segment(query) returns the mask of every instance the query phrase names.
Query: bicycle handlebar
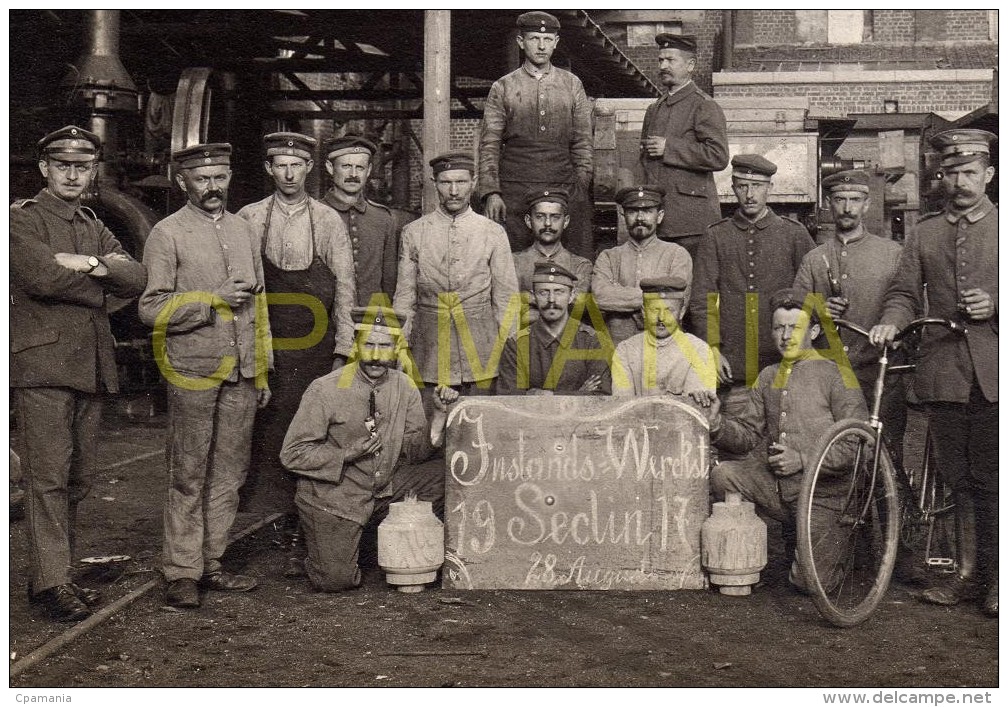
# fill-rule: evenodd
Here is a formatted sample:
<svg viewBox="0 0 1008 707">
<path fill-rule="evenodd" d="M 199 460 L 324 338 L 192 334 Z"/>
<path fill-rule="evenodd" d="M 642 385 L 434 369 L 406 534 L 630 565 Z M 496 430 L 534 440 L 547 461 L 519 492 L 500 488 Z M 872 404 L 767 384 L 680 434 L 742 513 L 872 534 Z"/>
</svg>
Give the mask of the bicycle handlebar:
<svg viewBox="0 0 1008 707">
<path fill-rule="evenodd" d="M 924 317 L 912 321 L 895 335 L 894 344 L 913 333 L 920 330 L 929 325 L 937 325 L 942 326 L 960 335 L 966 335 L 968 330 L 964 324 L 953 320 L 935 317 Z M 853 331 L 866 338 L 869 336 L 869 332 L 861 327 L 849 321 L 842 319 L 834 319 L 833 323 L 838 327 Z"/>
</svg>

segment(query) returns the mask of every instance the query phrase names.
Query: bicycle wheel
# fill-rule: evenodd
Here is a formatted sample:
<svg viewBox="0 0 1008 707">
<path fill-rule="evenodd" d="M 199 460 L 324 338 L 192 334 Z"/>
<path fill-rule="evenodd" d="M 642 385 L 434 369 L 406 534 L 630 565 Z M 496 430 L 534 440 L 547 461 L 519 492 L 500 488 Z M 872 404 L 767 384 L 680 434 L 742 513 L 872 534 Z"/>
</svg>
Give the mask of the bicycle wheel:
<svg viewBox="0 0 1008 707">
<path fill-rule="evenodd" d="M 884 446 L 879 450 L 876 463 L 876 432 L 867 422 L 843 420 L 834 424 L 822 438 L 810 469 L 805 470 L 798 510 L 798 560 L 805 584 L 822 616 L 837 626 L 853 626 L 867 619 L 880 601 L 888 586 L 895 561 L 899 534 L 899 504 L 893 467 Z"/>
</svg>

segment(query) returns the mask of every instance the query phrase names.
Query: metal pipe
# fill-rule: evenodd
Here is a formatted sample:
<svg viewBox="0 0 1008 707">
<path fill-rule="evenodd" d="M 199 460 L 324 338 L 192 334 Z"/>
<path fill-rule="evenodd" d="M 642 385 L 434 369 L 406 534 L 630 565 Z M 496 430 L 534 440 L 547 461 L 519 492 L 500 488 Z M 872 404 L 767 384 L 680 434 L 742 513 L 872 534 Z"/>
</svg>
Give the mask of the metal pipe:
<svg viewBox="0 0 1008 707">
<path fill-rule="evenodd" d="M 120 10 L 89 10 L 87 20 L 87 50 L 89 54 L 119 57 Z"/>
<path fill-rule="evenodd" d="M 734 65 L 733 57 L 734 51 L 734 10 L 722 10 L 722 54 L 721 71 L 728 71 L 732 70 Z"/>
</svg>

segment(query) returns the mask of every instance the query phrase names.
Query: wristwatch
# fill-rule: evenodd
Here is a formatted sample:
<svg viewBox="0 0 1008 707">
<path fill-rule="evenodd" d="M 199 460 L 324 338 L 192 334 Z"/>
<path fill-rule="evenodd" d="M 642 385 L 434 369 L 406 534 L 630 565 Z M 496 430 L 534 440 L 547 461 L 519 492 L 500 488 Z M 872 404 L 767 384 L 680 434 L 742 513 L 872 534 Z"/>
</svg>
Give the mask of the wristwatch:
<svg viewBox="0 0 1008 707">
<path fill-rule="evenodd" d="M 88 274 L 92 272 L 97 268 L 98 268 L 101 262 L 98 258 L 94 256 L 90 256 L 87 261 L 89 266 L 88 270 L 84 271 L 84 274 Z"/>
</svg>

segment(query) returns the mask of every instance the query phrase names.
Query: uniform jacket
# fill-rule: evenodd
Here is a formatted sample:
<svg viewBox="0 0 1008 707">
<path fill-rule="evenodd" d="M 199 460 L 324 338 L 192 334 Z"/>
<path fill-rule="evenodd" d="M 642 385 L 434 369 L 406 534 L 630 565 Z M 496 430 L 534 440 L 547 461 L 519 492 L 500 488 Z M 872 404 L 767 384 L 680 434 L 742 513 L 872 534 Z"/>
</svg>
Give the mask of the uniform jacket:
<svg viewBox="0 0 1008 707">
<path fill-rule="evenodd" d="M 486 365 L 513 296 L 518 293 L 517 279 L 507 237 L 501 226 L 469 209 L 453 217 L 439 208 L 403 227 L 397 287 L 394 307 L 408 317 L 404 330 L 423 381 L 455 385 L 459 383 L 494 378 L 492 373 L 479 374 L 473 370 L 455 321 L 464 317 L 482 366 Z M 443 372 L 450 380 L 439 378 L 439 311 L 442 316 L 450 315 L 451 321 L 446 352 L 449 368 Z M 458 299 L 449 309 L 446 301 L 439 298 L 441 294 Z"/>
<path fill-rule="evenodd" d="M 617 373 L 613 373 L 612 395 L 617 396 L 635 396 L 672 394 L 680 397 L 706 388 L 698 370 L 698 365 L 713 365 L 713 354 L 707 344 L 695 336 L 681 331 L 663 339 L 659 339 L 649 332 L 642 332 L 625 340 L 617 346 L 614 358 L 620 362 L 627 377 L 628 386 L 622 385 Z M 645 357 L 647 347 L 653 352 L 655 358 Z"/>
<path fill-rule="evenodd" d="M 356 280 L 356 301 L 358 306 L 367 306 L 375 293 L 384 292 L 391 300 L 394 296 L 396 284 L 399 250 L 399 229 L 395 218 L 386 206 L 364 199 L 359 199 L 351 206 L 336 199 L 330 189 L 323 199 L 324 203 L 336 210 L 344 222 L 350 239 Z"/>
<path fill-rule="evenodd" d="M 830 272 L 840 286 L 841 294 L 848 299 L 848 306 L 842 317 L 868 330 L 878 322 L 888 287 L 896 273 L 902 247 L 894 241 L 863 231 L 860 237 L 845 244 L 835 237 L 804 255 L 793 286 L 803 292 L 817 292 L 825 299 L 831 296 Z M 842 329 L 840 333 L 848 359 L 860 379 L 875 381 L 879 352 L 864 336 Z"/>
<path fill-rule="evenodd" d="M 619 343 L 642 330 L 643 321 L 633 315 L 639 315 L 643 304 L 643 293 L 639 286 L 641 279 L 679 275 L 688 283 L 693 280 L 693 263 L 688 251 L 679 245 L 662 241 L 653 236 L 641 243 L 631 239 L 620 245 L 603 251 L 596 260 L 592 278 L 592 292 L 597 304 L 604 314 L 614 343 Z M 684 296 L 689 297 L 690 291 L 689 286 Z"/>
<path fill-rule="evenodd" d="M 965 338 L 941 327 L 927 327 L 921 345 L 921 357 L 914 378 L 915 392 L 923 401 L 967 402 L 975 379 L 987 400 L 993 402 L 998 401 L 998 209 L 985 197 L 974 209 L 957 219 L 951 214 L 940 213 L 921 220 L 907 239 L 896 276 L 888 290 L 880 322 L 902 327 L 923 311 L 922 287 L 927 284 L 928 315 L 957 320 L 966 324 L 969 333 Z M 978 322 L 966 319 L 957 310 L 960 291 L 977 287 L 989 293 L 995 301 L 995 313 L 990 320 Z"/>
<path fill-rule="evenodd" d="M 16 202 L 10 208 L 10 386 L 15 387 L 65 387 L 87 392 L 97 392 L 99 376 L 105 391 L 118 392 L 113 340 L 106 308 L 107 294 L 130 299 L 140 294 L 146 282 L 146 269 L 127 253 L 110 231 L 88 208 L 59 199 L 45 189 L 32 199 Z M 109 272 L 104 278 L 72 271 L 57 264 L 53 256 L 58 252 L 96 255 L 106 266 Z M 103 257 L 111 254 L 122 255 L 125 259 Z"/>
<path fill-rule="evenodd" d="M 314 256 L 322 260 L 333 275 L 335 286 L 335 297 L 333 302 L 323 302 L 324 306 L 330 311 L 330 326 L 335 327 L 335 353 L 346 357 L 350 355 L 353 343 L 353 324 L 350 317 L 350 310 L 356 302 L 356 285 L 350 245 L 346 227 L 341 219 L 337 218 L 327 206 L 309 196 L 311 207 L 311 217 L 314 228 Z M 258 235 L 257 242 L 268 258 L 272 248 L 263 245 L 267 235 L 263 232 L 273 195 L 262 200 L 245 206 L 236 214 L 252 224 Z M 272 233 L 279 234 L 277 227 L 284 225 L 284 215 L 279 207 L 274 205 L 270 227 Z M 297 211 L 291 222 L 296 218 L 304 219 L 298 226 L 300 235 L 307 241 L 310 233 L 305 211 Z M 311 262 L 311 258 L 302 258 L 305 267 L 296 269 L 305 269 Z M 286 270 L 285 264 L 271 260 L 273 264 Z M 275 234 L 274 239 L 281 240 Z"/>
<path fill-rule="evenodd" d="M 387 485 L 401 465 L 421 462 L 431 455 L 430 434 L 419 391 L 403 372 L 391 369 L 376 382 L 369 381 L 355 365 L 353 373 L 341 368 L 315 380 L 308 388 L 286 435 L 280 457 L 285 467 L 298 476 L 297 501 L 309 506 L 362 525 L 370 518 L 376 497 L 388 496 Z M 345 450 L 367 434 L 365 420 L 369 414 L 372 389 L 375 396 L 375 432 L 381 437 L 382 446 L 378 454 L 349 462 L 345 461 Z"/>
<path fill-rule="evenodd" d="M 698 246 L 690 304 L 691 332 L 715 348 L 728 360 L 735 381 L 751 383 L 763 367 L 781 360 L 770 333 L 772 314 L 768 306 L 769 299 L 777 290 L 791 287 L 803 258 L 815 245 L 804 226 L 793 220 L 780 217 L 769 209 L 763 217 L 752 224 L 738 213 L 711 225 Z M 719 303 L 720 326 L 708 332 L 708 297 L 715 294 Z M 758 343 L 758 362 L 747 372 L 746 351 L 747 339 Z M 747 295 L 756 295 L 755 301 L 747 302 Z"/>
<path fill-rule="evenodd" d="M 501 192 L 500 182 L 573 184 L 586 189 L 591 179 L 593 167 L 593 147 L 591 121 L 591 108 L 581 81 L 571 72 L 552 66 L 543 74 L 536 76 L 524 65 L 493 83 L 486 102 L 479 143 L 479 195 L 482 200 L 488 195 Z"/>
<path fill-rule="evenodd" d="M 541 321 L 537 321 L 507 340 L 502 354 L 496 386 L 496 393 L 503 395 L 524 395 L 531 389 L 547 389 L 546 381 L 553 363 L 561 349 L 568 355 L 554 384 L 548 388 L 558 393 L 577 394 L 581 386 L 593 375 L 599 375 L 604 388 L 608 381 L 608 357 L 593 359 L 576 358 L 577 354 L 571 355 L 573 351 L 597 350 L 599 354 L 603 354 L 595 330 L 580 324 L 570 345 L 563 348 L 560 339 L 554 338 Z M 518 378 L 518 347 L 527 343 L 529 352 L 527 381 L 521 386 Z"/>
<path fill-rule="evenodd" d="M 670 237 L 701 234 L 705 228 L 720 218 L 720 206 L 712 173 L 726 168 L 729 157 L 725 117 L 718 104 L 691 81 L 679 90 L 663 97 L 647 108 L 643 121 L 641 139 L 651 136 L 667 138 L 664 155 L 653 159 L 642 149 L 637 171 L 637 178 L 644 183 L 662 185 L 667 191 L 664 201 L 665 218 L 658 228 L 659 236 Z"/>
<path fill-rule="evenodd" d="M 144 259 L 149 275 L 147 286 L 139 301 L 139 315 L 146 325 L 156 327 L 159 314 L 179 295 L 190 293 L 212 293 L 232 275 L 239 275 L 264 287 L 259 235 L 246 220 L 225 211 L 216 219 L 188 204 L 155 225 L 145 244 Z M 164 348 L 155 348 L 155 357 L 166 357 L 176 372 L 191 377 L 210 377 L 216 373 L 223 381 L 263 376 L 272 364 L 272 350 L 264 296 L 257 296 L 233 310 L 231 319 L 218 315 L 208 302 L 187 302 L 174 311 L 167 323 Z M 217 374 L 225 355 L 236 358 L 233 368 Z M 257 336 L 261 353 L 257 355 Z"/>
</svg>

